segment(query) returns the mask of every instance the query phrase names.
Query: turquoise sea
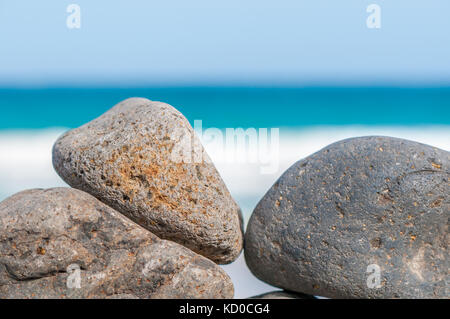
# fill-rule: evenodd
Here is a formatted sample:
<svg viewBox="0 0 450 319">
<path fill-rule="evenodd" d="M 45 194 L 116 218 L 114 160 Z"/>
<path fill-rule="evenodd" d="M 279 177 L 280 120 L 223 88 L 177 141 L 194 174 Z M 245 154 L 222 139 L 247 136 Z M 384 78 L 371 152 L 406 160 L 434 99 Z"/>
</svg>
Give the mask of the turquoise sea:
<svg viewBox="0 0 450 319">
<path fill-rule="evenodd" d="M 166 102 L 176 107 L 192 122 L 196 119 L 202 119 L 205 127 L 299 127 L 319 125 L 417 125 L 425 124 L 442 125 L 450 125 L 450 87 L 440 88 L 251 88 L 227 88 L 194 87 L 178 88 L 102 88 L 8 89 L 0 89 L 0 106 L 2 115 L 0 119 L 0 129 L 22 129 L 54 127 L 76 127 L 98 116 L 123 99 L 135 96 Z"/>
</svg>

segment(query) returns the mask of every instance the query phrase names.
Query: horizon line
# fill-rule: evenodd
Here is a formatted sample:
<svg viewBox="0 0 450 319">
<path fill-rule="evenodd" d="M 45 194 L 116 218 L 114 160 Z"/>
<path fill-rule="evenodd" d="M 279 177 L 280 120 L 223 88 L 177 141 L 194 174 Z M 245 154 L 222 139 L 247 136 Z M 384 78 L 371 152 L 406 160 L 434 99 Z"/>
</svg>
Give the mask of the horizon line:
<svg viewBox="0 0 450 319">
<path fill-rule="evenodd" d="M 133 89 L 450 89 L 450 81 L 414 83 L 408 82 L 365 82 L 361 81 L 357 82 L 288 82 L 284 83 L 254 82 L 237 82 L 173 82 L 121 83 L 30 83 L 24 84 L 0 83 L 0 90 L 61 90 L 70 89 L 101 90 L 116 89 L 120 90 Z"/>
</svg>

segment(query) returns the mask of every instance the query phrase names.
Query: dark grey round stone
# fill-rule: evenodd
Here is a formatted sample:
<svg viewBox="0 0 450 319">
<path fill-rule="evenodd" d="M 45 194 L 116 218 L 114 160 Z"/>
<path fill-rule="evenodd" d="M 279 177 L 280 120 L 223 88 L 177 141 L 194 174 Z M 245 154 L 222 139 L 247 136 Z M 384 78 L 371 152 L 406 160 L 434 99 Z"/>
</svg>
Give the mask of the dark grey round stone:
<svg viewBox="0 0 450 319">
<path fill-rule="evenodd" d="M 293 291 L 333 298 L 448 298 L 449 268 L 448 248 L 449 238 L 448 228 L 450 213 L 450 153 L 424 144 L 390 137 L 362 137 L 341 141 L 331 145 L 305 159 L 298 162 L 285 172 L 255 208 L 246 233 L 245 255 L 248 266 L 257 277 L 272 285 Z"/>
<path fill-rule="evenodd" d="M 271 300 L 278 299 L 317 299 L 313 296 L 307 295 L 305 294 L 288 292 L 284 291 L 276 291 L 272 292 L 256 296 L 249 298 L 250 299 L 267 299 Z"/>
</svg>

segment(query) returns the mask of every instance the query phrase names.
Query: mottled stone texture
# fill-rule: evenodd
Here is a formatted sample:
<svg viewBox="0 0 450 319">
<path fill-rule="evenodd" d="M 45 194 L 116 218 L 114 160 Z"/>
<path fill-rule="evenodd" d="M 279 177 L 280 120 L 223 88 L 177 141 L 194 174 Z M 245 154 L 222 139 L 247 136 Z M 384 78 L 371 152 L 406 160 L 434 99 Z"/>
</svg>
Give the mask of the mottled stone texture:
<svg viewBox="0 0 450 319">
<path fill-rule="evenodd" d="M 317 299 L 313 296 L 307 295 L 299 293 L 295 293 L 283 291 L 276 291 L 272 292 L 256 296 L 249 298 L 250 299 L 267 299 L 271 300 L 280 299 Z"/>
<path fill-rule="evenodd" d="M 239 207 L 232 198 L 222 179 L 203 148 L 186 118 L 170 105 L 141 98 L 131 98 L 120 103 L 100 117 L 81 127 L 68 132 L 59 139 L 54 146 L 53 155 L 53 164 L 60 176 L 72 187 L 86 191 L 160 237 L 177 242 L 218 263 L 226 264 L 235 260 L 240 254 L 243 244 L 242 216 Z"/>
<path fill-rule="evenodd" d="M 228 277 L 218 265 L 178 244 L 160 239 L 88 194 L 75 189 L 65 188 L 45 190 L 30 190 L 19 193 L 0 203 L 0 298 L 190 298 L 231 298 L 233 294 L 233 287 Z M 74 272 L 79 267 L 81 277 L 80 288 L 73 284 Z"/>
<path fill-rule="evenodd" d="M 449 240 L 448 225 L 450 214 L 450 153 L 433 147 L 406 140 L 384 137 L 363 137 L 340 141 L 293 165 L 275 184 L 258 204 L 249 223 L 246 235 L 245 255 L 249 267 L 257 277 L 273 285 L 289 290 L 327 297 L 361 298 L 448 298 L 449 269 L 448 246 Z M 368 289 L 367 280 L 372 284 L 374 270 L 367 267 L 372 264 L 379 265 L 381 272 L 381 287 L 377 289 Z"/>
</svg>

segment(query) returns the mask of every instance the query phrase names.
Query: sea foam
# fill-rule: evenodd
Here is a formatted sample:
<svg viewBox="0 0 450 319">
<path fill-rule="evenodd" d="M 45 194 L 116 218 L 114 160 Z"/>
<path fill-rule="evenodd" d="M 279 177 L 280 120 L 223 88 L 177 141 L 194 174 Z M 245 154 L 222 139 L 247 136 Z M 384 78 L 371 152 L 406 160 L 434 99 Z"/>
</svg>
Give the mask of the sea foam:
<svg viewBox="0 0 450 319">
<path fill-rule="evenodd" d="M 268 163 L 228 162 L 222 159 L 231 152 L 239 152 L 246 151 L 226 144 L 223 150 L 218 150 L 216 145 L 203 141 L 205 148 L 221 174 L 232 194 L 240 203 L 246 213 L 253 208 L 259 198 L 263 196 L 284 171 L 297 161 L 310 155 L 328 145 L 339 140 L 352 137 L 371 135 L 391 136 L 408 139 L 435 146 L 445 150 L 450 150 L 450 126 L 383 127 L 375 126 L 351 126 L 295 128 L 281 128 L 279 145 L 276 162 L 276 169 L 269 174 L 261 174 L 261 167 Z M 52 166 L 51 152 L 53 144 L 56 140 L 66 129 L 60 128 L 38 130 L 0 131 L 0 200 L 23 189 L 67 186 L 55 172 Z M 246 154 L 240 157 L 246 158 Z"/>
<path fill-rule="evenodd" d="M 204 144 L 207 150 L 231 192 L 246 213 L 251 211 L 257 202 L 276 181 L 284 171 L 296 162 L 316 152 L 330 144 L 343 139 L 354 137 L 373 135 L 389 136 L 407 139 L 427 144 L 446 150 L 450 150 L 450 126 L 392 127 L 364 126 L 342 126 L 338 127 L 313 127 L 300 129 L 280 128 L 280 139 L 276 171 L 270 174 L 261 174 L 261 166 L 268 164 L 256 163 L 252 164 L 246 163 L 227 163 L 220 159 L 214 151 L 210 151 L 209 144 Z M 228 149 L 224 152 L 232 151 Z"/>
</svg>

